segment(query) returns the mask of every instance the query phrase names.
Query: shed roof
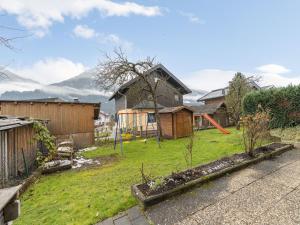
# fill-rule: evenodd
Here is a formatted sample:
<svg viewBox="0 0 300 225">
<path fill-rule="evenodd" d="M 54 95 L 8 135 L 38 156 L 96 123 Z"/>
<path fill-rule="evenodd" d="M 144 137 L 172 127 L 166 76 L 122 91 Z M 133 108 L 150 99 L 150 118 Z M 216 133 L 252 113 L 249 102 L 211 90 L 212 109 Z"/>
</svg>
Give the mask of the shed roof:
<svg viewBox="0 0 300 225">
<path fill-rule="evenodd" d="M 133 109 L 153 109 L 155 108 L 154 105 L 153 101 L 144 100 L 142 101 L 133 107 Z M 157 108 L 160 109 L 164 108 L 164 106 L 160 104 L 157 104 Z"/>
<path fill-rule="evenodd" d="M 93 105 L 94 107 L 98 107 L 102 104 L 100 102 L 98 103 L 82 102 L 78 102 L 60 101 L 51 101 L 43 99 L 30 99 L 26 100 L 0 100 L 0 103 L 4 102 L 5 103 L 36 103 L 59 104 L 66 104 L 83 105 Z"/>
<path fill-rule="evenodd" d="M 196 106 L 192 106 L 192 107 L 194 111 L 194 113 L 199 114 L 205 114 L 203 113 L 211 114 L 215 113 L 218 109 L 225 106 L 225 104 L 223 103 L 218 103 L 214 104 L 209 104 Z"/>
<path fill-rule="evenodd" d="M 169 77 L 168 82 L 174 86 L 179 88 L 179 91 L 183 94 L 187 94 L 193 92 L 186 86 L 174 75 L 165 67 L 161 64 L 158 64 L 147 71 L 144 73 L 149 74 L 150 74 L 155 71 L 160 71 L 162 72 Z M 109 99 L 110 101 L 119 95 L 119 93 L 124 94 L 130 85 L 131 85 L 137 81 L 138 81 L 138 77 L 135 78 L 120 86 L 113 94 Z"/>
<path fill-rule="evenodd" d="M 2 130 L 6 130 L 18 127 L 24 126 L 30 124 L 34 123 L 33 122 L 32 120 L 28 120 L 28 118 L 24 117 L 14 117 L 4 116 L 0 116 L 0 131 Z"/>
<path fill-rule="evenodd" d="M 178 106 L 174 107 L 166 107 L 160 110 L 159 113 L 175 113 L 184 109 L 188 110 L 192 112 L 193 112 L 195 111 L 191 108 L 187 106 Z"/>
</svg>

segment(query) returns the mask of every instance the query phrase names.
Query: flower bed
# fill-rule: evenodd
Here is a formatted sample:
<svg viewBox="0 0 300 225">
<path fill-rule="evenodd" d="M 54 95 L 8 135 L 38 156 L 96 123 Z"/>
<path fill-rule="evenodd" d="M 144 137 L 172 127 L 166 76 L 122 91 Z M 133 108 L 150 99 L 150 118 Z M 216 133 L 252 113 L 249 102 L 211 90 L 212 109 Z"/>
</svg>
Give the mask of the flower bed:
<svg viewBox="0 0 300 225">
<path fill-rule="evenodd" d="M 214 179 L 252 164 L 282 153 L 293 148 L 293 145 L 278 143 L 273 143 L 268 145 L 257 148 L 254 153 L 256 157 L 251 157 L 245 153 L 236 154 L 229 157 L 225 157 L 219 160 L 177 173 L 173 173 L 169 176 L 158 180 L 152 180 L 148 182 L 132 186 L 132 194 L 139 200 L 143 207 L 148 207 L 178 193 L 182 192 L 196 185 L 198 185 Z"/>
</svg>

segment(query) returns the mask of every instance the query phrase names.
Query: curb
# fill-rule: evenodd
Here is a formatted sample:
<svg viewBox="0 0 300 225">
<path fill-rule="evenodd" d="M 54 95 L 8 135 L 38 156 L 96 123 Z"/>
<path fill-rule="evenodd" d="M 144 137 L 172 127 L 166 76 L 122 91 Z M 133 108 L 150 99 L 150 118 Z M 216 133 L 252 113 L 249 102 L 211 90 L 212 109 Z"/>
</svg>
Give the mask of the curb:
<svg viewBox="0 0 300 225">
<path fill-rule="evenodd" d="M 262 155 L 250 160 L 241 163 L 221 170 L 188 182 L 166 192 L 150 196 L 145 196 L 137 187 L 139 184 L 132 185 L 131 190 L 132 194 L 138 201 L 141 205 L 143 209 L 165 200 L 171 197 L 187 191 L 188 190 L 197 185 L 203 184 L 216 179 L 225 175 L 244 168 L 248 166 L 262 161 L 266 159 L 272 158 L 272 157 L 283 153 L 294 148 L 295 147 L 291 144 L 284 146 L 273 151 L 273 152 Z"/>
</svg>

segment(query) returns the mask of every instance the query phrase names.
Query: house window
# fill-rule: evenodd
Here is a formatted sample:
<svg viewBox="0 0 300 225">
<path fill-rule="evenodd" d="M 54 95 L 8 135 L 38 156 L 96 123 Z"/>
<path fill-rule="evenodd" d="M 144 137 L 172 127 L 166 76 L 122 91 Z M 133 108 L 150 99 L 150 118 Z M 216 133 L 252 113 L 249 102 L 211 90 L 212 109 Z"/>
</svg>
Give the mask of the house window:
<svg viewBox="0 0 300 225">
<path fill-rule="evenodd" d="M 174 98 L 176 102 L 179 102 L 179 96 L 180 95 L 176 94 L 175 93 Z"/>
<path fill-rule="evenodd" d="M 155 123 L 156 121 L 155 113 L 148 113 L 148 117 L 147 122 L 150 123 Z"/>
</svg>

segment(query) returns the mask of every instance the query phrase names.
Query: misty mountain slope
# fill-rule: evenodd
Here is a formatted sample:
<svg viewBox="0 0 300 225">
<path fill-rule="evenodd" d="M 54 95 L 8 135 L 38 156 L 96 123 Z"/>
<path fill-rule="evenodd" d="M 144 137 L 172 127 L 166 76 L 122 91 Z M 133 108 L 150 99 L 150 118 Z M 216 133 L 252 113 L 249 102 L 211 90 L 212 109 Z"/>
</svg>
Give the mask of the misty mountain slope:
<svg viewBox="0 0 300 225">
<path fill-rule="evenodd" d="M 7 72 L 7 78 L 0 80 L 0 99 L 13 100 L 24 100 L 42 98 L 58 97 L 67 101 L 73 101 L 76 97 L 82 102 L 89 102 L 96 103 L 101 102 L 101 110 L 110 113 L 114 113 L 114 101 L 108 101 L 109 97 L 112 93 L 102 91 L 96 84 L 95 77 L 96 73 L 96 69 L 91 69 L 71 78 L 58 83 L 56 83 L 49 85 L 43 85 L 29 79 L 22 78 L 22 77 L 8 71 Z M 189 105 L 200 104 L 195 101 L 206 93 L 206 91 L 198 90 L 192 90 L 192 93 L 184 96 L 184 103 Z"/>
<path fill-rule="evenodd" d="M 98 89 L 96 83 L 96 70 L 95 68 L 86 71 L 76 76 L 58 83 L 54 83 L 51 85 L 58 86 L 66 86 L 79 89 L 93 89 L 97 90 Z"/>
<path fill-rule="evenodd" d="M 10 71 L 5 69 L 3 70 L 0 69 L 0 81 L 1 83 L 6 82 L 20 82 L 33 83 L 37 83 L 39 82 L 30 79 L 24 78 Z"/>
</svg>

